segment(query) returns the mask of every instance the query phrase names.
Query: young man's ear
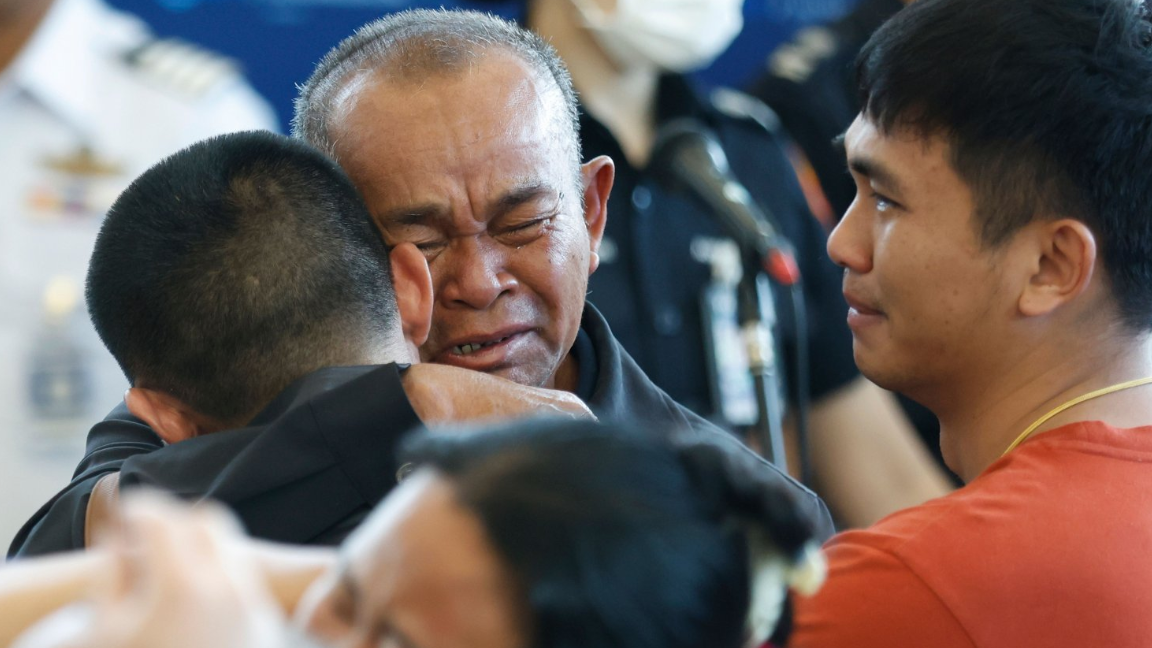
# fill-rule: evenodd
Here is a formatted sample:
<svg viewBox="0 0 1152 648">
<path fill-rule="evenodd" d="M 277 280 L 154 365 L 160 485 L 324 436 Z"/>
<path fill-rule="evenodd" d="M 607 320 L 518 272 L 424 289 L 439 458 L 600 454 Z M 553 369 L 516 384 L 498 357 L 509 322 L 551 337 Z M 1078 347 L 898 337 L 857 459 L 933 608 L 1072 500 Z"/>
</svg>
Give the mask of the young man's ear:
<svg viewBox="0 0 1152 648">
<path fill-rule="evenodd" d="M 402 243 L 392 248 L 390 257 L 394 288 L 404 338 L 413 355 L 413 359 L 418 359 L 418 348 L 427 340 L 430 328 L 433 305 L 433 293 L 432 282 L 427 262 L 423 254 L 412 243 Z"/>
<path fill-rule="evenodd" d="M 132 387 L 125 395 L 125 403 L 132 414 L 146 423 L 162 439 L 168 444 L 172 444 L 215 431 L 220 428 L 205 417 L 198 414 L 179 399 L 164 392 L 140 387 Z"/>
<path fill-rule="evenodd" d="M 584 218 L 590 237 L 591 251 L 588 272 L 590 276 L 599 266 L 599 251 L 607 220 L 607 204 L 614 181 L 614 163 L 610 157 L 601 155 L 581 166 L 581 176 L 583 188 Z"/>
<path fill-rule="evenodd" d="M 1082 221 L 1067 219 L 1037 223 L 1034 234 L 1036 260 L 1031 270 L 1032 274 L 1019 299 L 1018 307 L 1022 315 L 1029 317 L 1047 315 L 1082 295 L 1091 286 L 1098 254 L 1095 236 Z"/>
</svg>

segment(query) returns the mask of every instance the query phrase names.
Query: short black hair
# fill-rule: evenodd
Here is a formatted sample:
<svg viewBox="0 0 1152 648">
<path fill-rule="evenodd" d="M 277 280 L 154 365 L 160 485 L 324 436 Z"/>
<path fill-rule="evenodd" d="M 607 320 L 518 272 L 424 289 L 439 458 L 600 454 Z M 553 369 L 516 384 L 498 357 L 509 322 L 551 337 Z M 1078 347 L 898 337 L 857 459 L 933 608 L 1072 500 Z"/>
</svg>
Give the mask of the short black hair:
<svg viewBox="0 0 1152 648">
<path fill-rule="evenodd" d="M 763 538 L 787 560 L 801 553 L 813 537 L 813 524 L 782 485 L 784 480 L 770 480 L 764 462 L 735 441 L 728 443 L 692 432 L 655 431 L 639 425 L 539 419 L 470 433 L 418 435 L 405 442 L 404 459 L 437 470 L 452 482 L 459 502 L 478 516 L 495 549 L 520 583 L 532 621 L 530 645 L 539 648 L 737 648 L 745 643 L 745 622 L 751 598 L 750 537 Z"/>
<path fill-rule="evenodd" d="M 116 200 L 101 228 L 88 271 L 86 293 L 89 311 L 97 332 L 133 384 L 169 392 L 203 414 L 229 424 L 244 424 L 291 382 L 318 367 L 364 363 L 365 348 L 392 342 L 400 329 L 386 247 L 355 188 L 336 164 L 304 143 L 268 132 L 246 132 L 215 137 L 181 150 L 144 172 Z"/>
<path fill-rule="evenodd" d="M 1099 239 L 1103 263 L 1124 324 L 1138 332 L 1152 328 L 1152 30 L 1147 3 L 1137 0 L 920 0 L 903 9 L 873 35 L 858 55 L 857 69 L 864 115 L 885 131 L 907 129 L 924 136 L 942 135 L 950 144 L 953 168 L 974 190 L 979 234 L 985 244 L 994 247 L 1036 217 L 1073 217 L 1085 223 Z"/>
</svg>

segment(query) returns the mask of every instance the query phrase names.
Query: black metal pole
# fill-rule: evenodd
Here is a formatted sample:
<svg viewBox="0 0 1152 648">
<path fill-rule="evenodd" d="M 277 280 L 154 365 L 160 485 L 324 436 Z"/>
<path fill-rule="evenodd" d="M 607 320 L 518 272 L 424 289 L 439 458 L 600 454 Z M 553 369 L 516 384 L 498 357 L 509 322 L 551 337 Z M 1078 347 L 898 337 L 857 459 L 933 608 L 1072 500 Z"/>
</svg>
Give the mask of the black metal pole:
<svg viewBox="0 0 1152 648">
<path fill-rule="evenodd" d="M 740 325 L 755 389 L 758 408 L 757 419 L 754 430 L 761 447 L 761 452 L 766 459 L 787 473 L 787 462 L 783 429 L 783 412 L 780 396 L 780 377 L 776 349 L 773 339 L 772 328 L 775 322 L 775 309 L 767 279 L 758 261 L 754 264 L 750 263 L 740 282 L 738 289 L 738 309 Z"/>
</svg>

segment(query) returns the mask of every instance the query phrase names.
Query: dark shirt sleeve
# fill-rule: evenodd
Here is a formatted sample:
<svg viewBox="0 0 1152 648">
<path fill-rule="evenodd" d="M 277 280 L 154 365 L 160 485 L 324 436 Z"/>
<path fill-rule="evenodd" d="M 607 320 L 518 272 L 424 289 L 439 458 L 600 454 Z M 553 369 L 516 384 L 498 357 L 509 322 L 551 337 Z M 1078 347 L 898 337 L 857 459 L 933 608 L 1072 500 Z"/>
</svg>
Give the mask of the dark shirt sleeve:
<svg viewBox="0 0 1152 648">
<path fill-rule="evenodd" d="M 749 463 L 754 466 L 772 482 L 779 483 L 796 502 L 798 508 L 808 517 L 812 524 L 813 538 L 821 544 L 831 538 L 835 532 L 833 520 L 823 500 L 812 491 L 794 479 L 788 474 L 747 447 L 735 437 L 712 426 L 701 420 L 702 426 L 692 425 L 692 429 L 708 434 L 711 442 L 727 446 L 730 452 L 745 453 L 750 459 Z"/>
<path fill-rule="evenodd" d="M 329 545 L 339 543 L 396 483 L 395 449 L 402 435 L 422 425 L 404 393 L 398 366 L 388 364 L 318 394 L 302 398 L 284 413 L 262 425 L 216 433 L 166 446 L 145 425 L 121 407 L 91 431 L 87 453 L 72 483 L 39 511 L 14 540 L 9 556 L 27 556 L 82 548 L 87 504 L 91 489 L 102 475 L 119 470 L 122 490 L 142 486 L 159 488 L 190 500 L 215 499 L 232 508 L 252 536 L 276 541 Z"/>
<path fill-rule="evenodd" d="M 40 509 L 23 525 L 8 549 L 8 558 L 32 556 L 84 548 L 84 523 L 90 493 L 98 480 L 109 473 L 118 471 L 128 458 L 161 449 L 164 444 L 150 428 L 130 413 L 122 402 L 106 418 L 91 429 L 88 436 L 85 455 L 79 464 L 71 482 Z"/>
<path fill-rule="evenodd" d="M 395 485 L 397 468 L 395 454 L 400 438 L 421 425 L 404 392 L 397 365 L 385 366 L 304 401 L 266 426 L 222 432 L 186 441 L 125 461 L 121 475 L 122 489 L 149 484 L 191 499 L 212 499 L 224 503 L 237 514 L 251 536 L 280 542 L 337 545 Z"/>
</svg>

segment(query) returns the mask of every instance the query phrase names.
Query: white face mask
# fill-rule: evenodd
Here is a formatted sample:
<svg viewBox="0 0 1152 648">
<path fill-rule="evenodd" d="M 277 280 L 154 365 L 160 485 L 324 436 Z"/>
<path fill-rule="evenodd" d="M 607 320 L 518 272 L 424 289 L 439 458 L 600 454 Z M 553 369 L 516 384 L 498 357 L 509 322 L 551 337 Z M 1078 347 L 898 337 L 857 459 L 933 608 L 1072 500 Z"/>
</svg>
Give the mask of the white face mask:
<svg viewBox="0 0 1152 648">
<path fill-rule="evenodd" d="M 572 0 L 585 25 L 608 55 L 621 67 L 626 69 L 640 65 L 652 65 L 669 72 L 685 72 L 708 65 L 729 46 L 743 26 L 742 8 L 743 0 L 616 0 L 615 11 L 605 11 L 593 0 Z"/>
</svg>

